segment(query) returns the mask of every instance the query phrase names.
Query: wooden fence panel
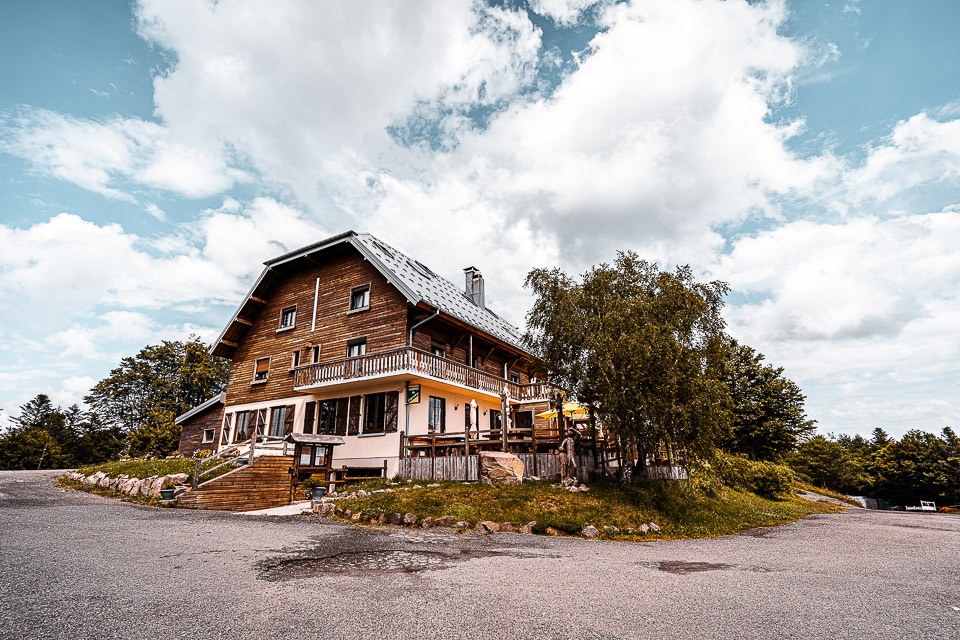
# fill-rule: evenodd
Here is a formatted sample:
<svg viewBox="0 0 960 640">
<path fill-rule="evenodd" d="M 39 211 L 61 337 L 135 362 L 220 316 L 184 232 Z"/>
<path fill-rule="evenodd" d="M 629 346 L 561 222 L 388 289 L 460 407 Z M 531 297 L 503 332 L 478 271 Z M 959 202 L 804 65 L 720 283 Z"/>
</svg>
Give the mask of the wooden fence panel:
<svg viewBox="0 0 960 640">
<path fill-rule="evenodd" d="M 399 474 L 404 478 L 417 481 L 477 481 L 479 477 L 479 458 L 476 454 L 468 457 L 457 456 L 420 457 L 400 459 Z M 525 465 L 525 475 L 538 477 L 544 479 L 555 479 L 559 477 L 559 457 L 555 454 L 541 453 L 539 454 L 519 454 L 518 456 Z M 594 459 L 591 455 L 577 456 L 578 471 L 583 472 L 595 468 Z M 536 466 L 534 466 L 534 455 L 536 455 Z"/>
</svg>

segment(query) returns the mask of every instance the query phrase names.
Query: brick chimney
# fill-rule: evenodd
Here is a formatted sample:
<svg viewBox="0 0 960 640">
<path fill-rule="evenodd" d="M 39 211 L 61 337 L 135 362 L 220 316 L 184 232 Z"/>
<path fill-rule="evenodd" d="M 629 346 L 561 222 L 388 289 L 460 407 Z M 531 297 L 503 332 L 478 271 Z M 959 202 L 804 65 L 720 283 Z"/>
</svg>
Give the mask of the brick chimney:
<svg viewBox="0 0 960 640">
<path fill-rule="evenodd" d="M 482 275 L 476 268 L 471 266 L 464 269 L 465 275 L 465 292 L 468 299 L 481 308 L 485 308 L 484 280 Z"/>
</svg>

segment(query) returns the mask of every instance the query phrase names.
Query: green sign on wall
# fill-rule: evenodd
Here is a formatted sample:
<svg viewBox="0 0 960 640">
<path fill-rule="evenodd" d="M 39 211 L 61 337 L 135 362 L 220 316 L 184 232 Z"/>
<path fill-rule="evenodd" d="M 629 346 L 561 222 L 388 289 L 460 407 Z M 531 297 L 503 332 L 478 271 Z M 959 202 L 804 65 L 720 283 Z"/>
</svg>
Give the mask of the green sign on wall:
<svg viewBox="0 0 960 640">
<path fill-rule="evenodd" d="M 421 389 L 420 385 L 412 385 L 407 388 L 407 404 L 416 404 L 420 403 L 420 391 Z"/>
</svg>

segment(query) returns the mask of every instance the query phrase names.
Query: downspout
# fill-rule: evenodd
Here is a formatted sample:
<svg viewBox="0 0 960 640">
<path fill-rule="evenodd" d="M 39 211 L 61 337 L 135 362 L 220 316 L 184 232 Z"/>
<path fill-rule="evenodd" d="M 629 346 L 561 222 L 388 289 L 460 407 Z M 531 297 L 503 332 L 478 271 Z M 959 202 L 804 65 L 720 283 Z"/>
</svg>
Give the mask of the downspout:
<svg viewBox="0 0 960 640">
<path fill-rule="evenodd" d="M 439 309 L 437 312 L 423 320 L 412 326 L 409 331 L 408 338 L 408 346 L 412 347 L 412 343 L 414 331 L 419 327 L 433 319 L 437 317 L 440 313 Z"/>
</svg>

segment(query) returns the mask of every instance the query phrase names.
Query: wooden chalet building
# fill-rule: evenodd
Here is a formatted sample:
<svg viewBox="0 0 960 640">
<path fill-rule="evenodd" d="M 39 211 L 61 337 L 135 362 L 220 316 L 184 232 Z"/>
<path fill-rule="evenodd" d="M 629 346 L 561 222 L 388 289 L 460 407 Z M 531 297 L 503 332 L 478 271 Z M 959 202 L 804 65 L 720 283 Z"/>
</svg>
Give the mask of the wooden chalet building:
<svg viewBox="0 0 960 640">
<path fill-rule="evenodd" d="M 370 235 L 349 231 L 267 261 L 265 268 L 213 346 L 212 354 L 231 359 L 229 380 L 223 401 L 223 417 L 210 448 L 222 449 L 257 438 L 256 456 L 285 454 L 291 433 L 341 436 L 345 442 L 334 450 L 333 468 L 373 469 L 392 477 L 404 458 L 470 456 L 480 450 L 506 448 L 530 454 L 556 447 L 556 429 L 535 414 L 548 410 L 552 388 L 536 379 L 536 361 L 521 347 L 520 331 L 485 306 L 483 277 L 475 267 L 465 269 L 465 289 L 459 288 L 423 264 Z M 502 430 L 504 409 L 509 414 L 507 433 Z"/>
</svg>

